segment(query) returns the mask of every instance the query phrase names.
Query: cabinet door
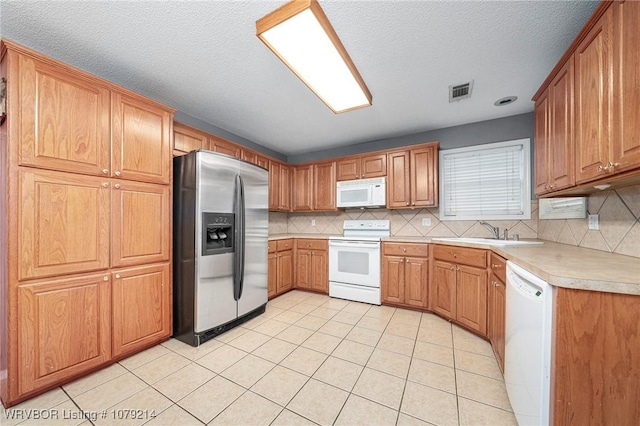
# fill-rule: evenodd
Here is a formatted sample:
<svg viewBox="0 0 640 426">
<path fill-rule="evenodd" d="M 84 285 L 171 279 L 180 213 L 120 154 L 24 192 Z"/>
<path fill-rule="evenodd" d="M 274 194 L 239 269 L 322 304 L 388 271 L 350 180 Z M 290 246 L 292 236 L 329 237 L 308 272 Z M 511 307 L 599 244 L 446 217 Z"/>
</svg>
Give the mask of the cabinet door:
<svg viewBox="0 0 640 426">
<path fill-rule="evenodd" d="M 280 210 L 280 164 L 275 162 L 271 161 L 269 165 L 269 210 Z"/>
<path fill-rule="evenodd" d="M 613 80 L 613 116 L 614 136 L 612 140 L 612 154 L 614 163 L 619 163 L 615 167 L 615 172 L 633 169 L 640 166 L 640 115 L 639 111 L 640 99 L 640 57 L 638 50 L 640 46 L 640 2 L 627 0 L 615 2 L 612 7 L 614 15 L 614 36 L 613 45 L 615 49 L 613 56 L 614 75 Z"/>
<path fill-rule="evenodd" d="M 447 318 L 452 319 L 456 319 L 456 266 L 452 263 L 435 260 L 433 266 L 432 299 L 431 297 L 432 308 L 434 312 L 438 313 Z"/>
<path fill-rule="evenodd" d="M 407 257 L 405 260 L 405 282 L 404 303 L 411 306 L 422 308 L 427 308 L 428 276 L 428 269 L 429 263 L 427 258 L 415 258 Z"/>
<path fill-rule="evenodd" d="M 476 268 L 462 265 L 456 266 L 457 278 L 456 294 L 457 307 L 456 318 L 458 322 L 482 334 L 486 334 L 487 292 L 487 273 L 485 269 Z"/>
<path fill-rule="evenodd" d="M 411 207 L 432 207 L 438 205 L 438 162 L 436 145 L 410 151 L 410 173 Z"/>
<path fill-rule="evenodd" d="M 292 211 L 311 211 L 313 207 L 313 174 L 312 165 L 307 166 L 293 167 L 293 186 L 294 188 L 293 192 Z"/>
<path fill-rule="evenodd" d="M 287 291 L 293 288 L 294 273 L 293 266 L 293 250 L 286 250 L 278 253 L 277 278 L 277 292 L 280 293 Z"/>
<path fill-rule="evenodd" d="M 111 250 L 112 256 L 111 263 L 112 267 L 130 266 L 147 263 L 161 262 L 170 260 L 170 249 L 172 233 L 170 225 L 171 221 L 170 211 L 171 205 L 170 186 L 124 181 L 113 181 L 112 186 L 112 227 Z"/>
<path fill-rule="evenodd" d="M 16 325 L 19 331 L 18 357 L 21 361 L 19 388 L 20 394 L 60 382 L 78 374 L 95 368 L 109 361 L 111 357 L 111 296 L 109 276 L 105 274 L 96 274 L 18 286 L 18 321 Z"/>
<path fill-rule="evenodd" d="M 554 78 L 549 87 L 550 107 L 551 112 L 549 142 L 548 146 L 550 160 L 548 164 L 549 170 L 549 181 L 550 189 L 554 191 L 574 186 L 575 182 L 575 168 L 573 136 L 573 110 L 574 66 L 572 56 Z"/>
<path fill-rule="evenodd" d="M 194 150 L 201 149 L 209 149 L 208 137 L 203 133 L 196 130 L 190 127 L 174 122 L 174 139 L 173 154 L 174 156 L 183 155 Z"/>
<path fill-rule="evenodd" d="M 362 156 L 360 162 L 360 178 L 372 178 L 386 176 L 387 174 L 387 154 L 374 154 L 376 155 Z"/>
<path fill-rule="evenodd" d="M 291 185 L 292 187 L 291 167 L 281 164 L 280 166 L 279 201 L 279 209 L 283 211 L 291 211 Z"/>
<path fill-rule="evenodd" d="M 253 164 L 257 164 L 257 155 L 255 152 L 245 149 L 241 149 L 241 156 L 242 160 L 247 161 Z"/>
<path fill-rule="evenodd" d="M 170 184 L 171 168 L 171 143 L 172 113 L 160 107 L 131 96 L 114 92 L 112 96 L 112 176 L 127 179 L 155 183 Z"/>
<path fill-rule="evenodd" d="M 241 151 L 239 146 L 223 139 L 211 136 L 210 135 L 209 140 L 210 149 L 215 152 L 226 154 L 236 158 L 241 158 Z"/>
<path fill-rule="evenodd" d="M 109 226 L 110 220 L 109 179 L 27 168 L 19 168 L 19 200 L 16 204 L 19 216 L 17 237 L 19 250 L 18 280 L 50 276 L 70 274 L 109 268 Z"/>
<path fill-rule="evenodd" d="M 360 157 L 350 158 L 341 160 L 336 162 L 336 170 L 337 168 L 336 177 L 337 181 L 354 180 L 360 178 Z"/>
<path fill-rule="evenodd" d="M 172 321 L 171 314 L 172 292 L 170 269 L 170 264 L 166 264 L 121 270 L 112 273 L 113 287 L 113 353 L 114 357 L 131 352 L 167 338 L 171 335 L 171 327 Z"/>
<path fill-rule="evenodd" d="M 266 169 L 269 169 L 269 160 L 265 157 L 258 155 L 257 154 L 255 164 Z"/>
<path fill-rule="evenodd" d="M 327 251 L 317 250 L 313 250 L 311 253 L 311 289 L 325 293 L 328 293 L 328 255 Z"/>
<path fill-rule="evenodd" d="M 397 304 L 403 304 L 405 299 L 405 258 L 397 256 L 388 256 L 386 255 L 382 257 L 382 278 L 381 282 L 382 292 L 382 301 Z"/>
<path fill-rule="evenodd" d="M 534 118 L 535 122 L 534 127 L 535 136 L 534 143 L 534 193 L 538 195 L 549 192 L 549 143 L 550 121 L 550 113 L 549 90 L 547 89 L 536 101 L 534 109 Z"/>
<path fill-rule="evenodd" d="M 276 296 L 277 292 L 277 253 L 273 252 L 274 253 L 268 253 L 268 298 L 270 299 Z"/>
<path fill-rule="evenodd" d="M 295 288 L 312 289 L 312 252 L 309 250 L 304 250 L 296 249 L 295 266 Z"/>
<path fill-rule="evenodd" d="M 588 33 L 584 40 L 580 43 L 574 55 L 575 65 L 575 127 L 576 181 L 582 183 L 608 174 L 608 170 L 601 168 L 607 166 L 609 159 L 609 150 L 611 139 L 611 129 L 609 123 L 611 91 L 610 71 L 612 67 L 611 36 L 612 14 L 612 8 L 609 8 Z"/>
<path fill-rule="evenodd" d="M 387 208 L 405 208 L 409 206 L 411 194 L 410 187 L 409 151 L 402 151 L 388 154 L 388 165 L 389 169 L 387 187 Z"/>
<path fill-rule="evenodd" d="M 323 210 L 328 211 L 333 210 L 337 210 L 336 205 L 336 191 L 335 168 L 335 162 L 315 164 L 313 167 L 314 174 L 313 179 L 314 187 L 312 192 L 313 194 L 313 206 L 314 210 Z"/>
<path fill-rule="evenodd" d="M 496 353 L 495 342 L 496 329 L 495 298 L 495 291 L 496 293 L 495 285 L 498 280 L 494 273 L 490 273 L 487 291 L 487 332 L 486 334 L 492 345 L 495 353 Z"/>
<path fill-rule="evenodd" d="M 110 94 L 109 89 L 70 71 L 62 70 L 58 67 L 41 62 L 21 54 L 18 58 L 20 72 L 19 97 L 17 104 L 19 111 L 15 111 L 20 123 L 20 164 L 77 173 L 108 176 L 110 168 Z"/>
</svg>

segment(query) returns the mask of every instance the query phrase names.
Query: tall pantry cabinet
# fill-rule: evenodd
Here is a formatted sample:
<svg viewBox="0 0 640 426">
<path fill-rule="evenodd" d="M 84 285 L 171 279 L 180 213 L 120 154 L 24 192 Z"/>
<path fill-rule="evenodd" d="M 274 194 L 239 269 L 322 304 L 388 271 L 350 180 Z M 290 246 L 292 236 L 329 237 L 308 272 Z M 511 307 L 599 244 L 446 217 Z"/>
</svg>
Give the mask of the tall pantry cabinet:
<svg viewBox="0 0 640 426">
<path fill-rule="evenodd" d="M 9 406 L 165 339 L 171 335 L 171 142 L 173 110 L 122 88 L 10 42 L 2 41 L 0 75 L 7 80 L 7 119 L 0 127 L 0 186 L 4 191 L 0 198 L 0 322 L 0 394 L 3 404 Z"/>
</svg>

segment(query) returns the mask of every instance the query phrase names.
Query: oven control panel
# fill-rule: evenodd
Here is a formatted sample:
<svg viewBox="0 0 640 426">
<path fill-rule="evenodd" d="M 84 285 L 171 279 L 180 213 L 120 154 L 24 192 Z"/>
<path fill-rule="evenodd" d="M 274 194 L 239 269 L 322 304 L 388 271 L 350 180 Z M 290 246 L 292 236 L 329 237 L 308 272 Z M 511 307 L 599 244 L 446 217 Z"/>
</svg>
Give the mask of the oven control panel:
<svg viewBox="0 0 640 426">
<path fill-rule="evenodd" d="M 343 224 L 343 230 L 354 230 L 358 229 L 367 230 L 390 230 L 390 220 L 345 220 Z"/>
</svg>

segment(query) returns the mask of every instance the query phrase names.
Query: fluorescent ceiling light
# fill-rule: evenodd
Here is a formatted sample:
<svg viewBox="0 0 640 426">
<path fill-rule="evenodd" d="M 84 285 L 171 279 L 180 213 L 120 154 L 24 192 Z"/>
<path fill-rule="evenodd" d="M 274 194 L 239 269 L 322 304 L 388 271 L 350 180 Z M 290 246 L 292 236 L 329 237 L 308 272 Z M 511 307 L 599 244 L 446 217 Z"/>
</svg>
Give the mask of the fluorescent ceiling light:
<svg viewBox="0 0 640 426">
<path fill-rule="evenodd" d="M 363 80 L 323 11 L 316 0 L 293 0 L 267 15 L 256 22 L 257 35 L 335 114 L 371 105 L 372 97 Z"/>
</svg>

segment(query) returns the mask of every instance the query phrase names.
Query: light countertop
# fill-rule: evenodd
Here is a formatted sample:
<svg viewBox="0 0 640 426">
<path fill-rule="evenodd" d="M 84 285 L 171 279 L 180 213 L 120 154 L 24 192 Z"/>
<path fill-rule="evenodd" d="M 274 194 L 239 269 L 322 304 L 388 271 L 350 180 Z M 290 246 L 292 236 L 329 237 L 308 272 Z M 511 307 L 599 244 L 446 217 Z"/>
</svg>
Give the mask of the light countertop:
<svg viewBox="0 0 640 426">
<path fill-rule="evenodd" d="M 505 258 L 510 260 L 553 285 L 558 287 L 607 292 L 640 295 L 640 259 L 633 257 L 621 255 L 546 241 L 543 245 L 523 246 L 493 246 L 469 243 L 433 241 L 429 238 L 421 237 L 385 237 L 382 242 L 430 243 L 488 249 Z M 326 239 L 333 235 L 315 234 L 278 234 L 269 236 L 269 240 L 292 238 Z"/>
</svg>

